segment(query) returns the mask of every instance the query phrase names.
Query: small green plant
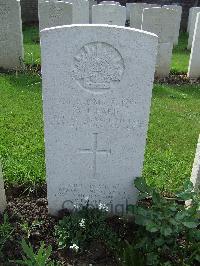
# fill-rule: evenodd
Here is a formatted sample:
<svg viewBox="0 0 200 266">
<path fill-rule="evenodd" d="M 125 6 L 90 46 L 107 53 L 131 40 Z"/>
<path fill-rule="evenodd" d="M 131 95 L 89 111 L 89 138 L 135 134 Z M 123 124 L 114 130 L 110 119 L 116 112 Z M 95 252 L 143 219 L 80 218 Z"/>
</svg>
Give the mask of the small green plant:
<svg viewBox="0 0 200 266">
<path fill-rule="evenodd" d="M 43 241 L 37 253 L 34 253 L 33 247 L 32 247 L 30 243 L 28 245 L 24 239 L 22 241 L 22 248 L 25 255 L 21 256 L 23 257 L 23 260 L 18 260 L 15 262 L 19 265 L 36 266 L 55 266 L 56 264 L 52 261 L 50 260 L 50 256 L 52 252 L 52 250 L 51 246 L 45 248 Z"/>
<path fill-rule="evenodd" d="M 145 261 L 145 257 L 141 254 L 140 254 L 138 250 L 135 249 L 133 245 L 132 245 L 127 242 L 125 242 L 125 246 L 122 249 L 121 262 L 123 266 L 142 266 L 146 265 Z"/>
<path fill-rule="evenodd" d="M 107 224 L 106 221 L 107 214 L 105 210 L 94 209 L 87 207 L 89 206 L 85 206 L 80 210 L 75 212 L 65 217 L 60 221 L 58 226 L 56 226 L 56 236 L 58 237 L 59 249 L 68 248 L 76 252 L 86 250 L 93 241 L 99 241 L 104 243 L 109 249 L 113 251 L 117 248 L 118 244 L 118 239 L 117 235 L 113 232 Z"/>
<path fill-rule="evenodd" d="M 26 234 L 26 238 L 29 239 L 33 231 L 39 228 L 43 223 L 44 222 L 40 221 L 35 220 L 35 222 L 34 220 L 30 226 L 28 222 L 23 222 L 25 223 L 20 224 L 22 231 Z"/>
<path fill-rule="evenodd" d="M 6 243 L 9 239 L 11 239 L 12 234 L 13 230 L 13 228 L 11 224 L 9 222 L 7 214 L 5 213 L 3 217 L 3 221 L 0 225 L 0 257 L 3 257 L 3 249 Z"/>
<path fill-rule="evenodd" d="M 200 262 L 200 231 L 198 228 L 199 225 L 198 212 L 200 204 L 198 194 L 194 192 L 193 185 L 189 180 L 184 186 L 184 191 L 177 194 L 175 198 L 171 199 L 168 199 L 164 197 L 153 188 L 148 186 L 144 178 L 139 178 L 135 180 L 135 185 L 140 192 L 139 197 L 140 200 L 149 199 L 148 201 L 135 206 L 130 206 L 135 218 L 135 222 L 139 227 L 137 234 L 137 244 L 135 245 L 135 249 L 146 254 L 147 261 L 146 265 L 171 265 L 174 259 L 178 265 L 193 265 Z M 190 206 L 186 207 L 184 201 L 190 200 Z"/>
</svg>

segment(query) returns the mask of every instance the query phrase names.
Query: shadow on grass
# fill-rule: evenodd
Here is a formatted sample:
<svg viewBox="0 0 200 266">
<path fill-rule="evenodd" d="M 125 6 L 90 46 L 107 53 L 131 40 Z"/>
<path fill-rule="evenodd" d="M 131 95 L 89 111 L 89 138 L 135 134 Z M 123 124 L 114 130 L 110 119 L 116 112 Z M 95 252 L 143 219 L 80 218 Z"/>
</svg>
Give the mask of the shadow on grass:
<svg viewBox="0 0 200 266">
<path fill-rule="evenodd" d="M 179 43 L 175 48 L 174 46 L 173 53 L 171 67 L 171 71 L 174 72 L 182 72 L 187 73 L 189 62 L 190 52 L 191 51 L 187 49 L 188 38 L 188 34 L 184 32 L 181 32 L 179 38 Z"/>
<path fill-rule="evenodd" d="M 10 86 L 16 90 L 22 91 L 20 90 L 33 91 L 38 91 L 38 88 L 40 91 L 42 84 L 42 80 L 40 76 L 41 75 L 29 73 L 3 73 L 5 74 L 0 74 L 0 78 L 5 78 L 6 82 L 10 84 Z"/>
<path fill-rule="evenodd" d="M 38 44 L 40 43 L 39 32 L 39 25 L 35 24 L 36 25 L 23 25 L 23 32 L 24 40 L 24 44 Z"/>
<path fill-rule="evenodd" d="M 187 100 L 188 98 L 192 99 L 199 99 L 200 101 L 200 84 L 194 85 L 190 84 L 186 85 L 173 85 L 161 84 L 163 85 L 158 84 L 154 84 L 153 95 L 153 97 L 161 97 L 165 98 L 166 97 L 180 99 Z"/>
</svg>

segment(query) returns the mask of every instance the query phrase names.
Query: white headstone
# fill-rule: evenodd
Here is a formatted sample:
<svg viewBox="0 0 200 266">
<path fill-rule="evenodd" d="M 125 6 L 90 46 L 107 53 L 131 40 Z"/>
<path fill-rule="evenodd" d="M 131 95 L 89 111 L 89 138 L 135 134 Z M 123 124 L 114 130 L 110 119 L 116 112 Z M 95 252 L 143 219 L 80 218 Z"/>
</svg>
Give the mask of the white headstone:
<svg viewBox="0 0 200 266">
<path fill-rule="evenodd" d="M 172 56 L 173 44 L 171 43 L 159 43 L 158 48 L 157 61 L 156 65 L 156 69 L 155 76 L 161 78 L 167 77 L 169 75 L 171 66 L 171 60 Z"/>
<path fill-rule="evenodd" d="M 71 3 L 67 3 L 62 1 L 46 1 L 42 2 L 39 2 L 38 6 L 39 14 L 39 24 L 40 30 L 47 28 L 58 26 L 73 24 L 72 23 L 73 7 Z"/>
<path fill-rule="evenodd" d="M 112 5 L 110 4 L 115 5 L 120 5 L 120 3 L 115 1 L 103 1 L 99 3 L 101 4 L 105 4 Z"/>
<path fill-rule="evenodd" d="M 20 2 L 17 0 L 0 0 L 0 68 L 7 69 L 18 69 L 23 68 L 23 60 L 24 56 L 23 47 L 22 24 L 21 17 L 21 11 Z"/>
<path fill-rule="evenodd" d="M 189 64 L 188 75 L 191 78 L 195 78 L 193 79 L 200 78 L 200 13 L 198 13 L 196 23 L 194 34 L 193 42 L 192 47 Z"/>
<path fill-rule="evenodd" d="M 130 20 L 130 12 L 131 6 L 134 4 L 132 3 L 126 3 L 126 19 L 129 20 Z"/>
<path fill-rule="evenodd" d="M 73 24 L 89 24 L 89 13 L 90 5 L 88 0 L 65 0 L 65 2 L 69 2 L 73 4 Z"/>
<path fill-rule="evenodd" d="M 192 8 L 189 9 L 188 22 L 187 27 L 187 31 L 189 34 L 190 25 L 192 12 Z"/>
<path fill-rule="evenodd" d="M 143 30 L 155 33 L 159 38 L 159 42 L 169 42 L 173 43 L 174 41 L 174 37 L 176 34 L 177 30 L 175 26 L 177 18 L 177 16 L 176 18 L 177 12 L 171 9 L 155 7 L 151 8 L 146 8 L 143 10 L 142 27 Z"/>
<path fill-rule="evenodd" d="M 199 136 L 198 143 L 197 145 L 195 157 L 194 161 L 193 166 L 191 177 L 191 180 L 193 184 L 195 189 L 197 189 L 200 185 L 200 134 Z"/>
<path fill-rule="evenodd" d="M 155 33 L 159 38 L 159 42 L 157 59 L 156 74 L 157 77 L 166 77 L 169 75 L 170 69 L 174 39 L 174 37 L 176 34 L 176 26 L 175 28 L 176 20 L 176 16 L 177 12 L 171 9 L 165 8 L 154 7 L 152 8 L 148 8 L 143 10 L 143 14 L 142 27 L 143 30 Z"/>
<path fill-rule="evenodd" d="M 197 16 L 197 15 L 200 11 L 200 7 L 195 7 L 191 8 L 191 16 L 189 30 L 189 35 L 188 44 L 187 48 L 190 49 L 191 49 L 193 40 L 194 33 L 195 27 Z"/>
<path fill-rule="evenodd" d="M 88 197 L 89 203 L 96 207 L 100 203 L 107 204 L 112 212 L 124 212 L 127 204 L 135 203 L 138 194 L 132 183 L 136 177 L 141 176 L 143 165 L 144 154 L 150 107 L 157 49 L 157 35 L 133 29 L 123 27 L 98 25 L 72 25 L 43 30 L 41 34 L 43 86 L 43 99 L 45 131 L 46 159 L 49 213 L 56 214 L 61 208 L 68 208 L 73 209 L 73 205 L 85 204 L 84 198 Z"/>
<path fill-rule="evenodd" d="M 177 5 L 165 5 L 162 7 L 167 8 L 177 11 L 175 12 L 177 12 L 176 17 L 176 24 L 174 25 L 176 28 L 176 32 L 174 38 L 174 45 L 177 45 L 179 40 L 180 27 L 181 23 L 182 11 L 182 7 Z"/>
<path fill-rule="evenodd" d="M 130 27 L 137 28 L 137 29 L 141 29 L 142 22 L 142 18 L 143 10 L 144 8 L 159 7 L 159 5 L 155 4 L 138 3 L 132 3 L 132 5 L 130 7 Z"/>
<path fill-rule="evenodd" d="M 126 9 L 124 6 L 111 4 L 105 3 L 107 4 L 103 4 L 95 5 L 92 7 L 92 23 L 95 24 L 104 24 L 121 26 L 125 26 L 126 18 Z"/>
<path fill-rule="evenodd" d="M 97 1 L 93 0 L 89 0 L 89 22 L 91 25 L 92 21 L 92 7 L 93 5 L 97 5 Z"/>
<path fill-rule="evenodd" d="M 3 177 L 1 165 L 0 163 L 0 213 L 3 213 L 5 209 L 7 204 L 6 202 L 6 198 L 4 186 Z"/>
</svg>

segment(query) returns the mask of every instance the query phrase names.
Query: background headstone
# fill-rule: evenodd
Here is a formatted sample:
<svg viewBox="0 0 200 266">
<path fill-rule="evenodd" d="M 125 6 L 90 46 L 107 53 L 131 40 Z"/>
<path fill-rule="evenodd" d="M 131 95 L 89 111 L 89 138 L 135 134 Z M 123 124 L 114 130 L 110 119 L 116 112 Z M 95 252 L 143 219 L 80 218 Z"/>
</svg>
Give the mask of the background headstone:
<svg viewBox="0 0 200 266">
<path fill-rule="evenodd" d="M 189 35 L 188 44 L 187 48 L 190 49 L 191 49 L 193 40 L 195 27 L 197 16 L 197 15 L 200 11 L 200 7 L 194 7 L 192 8 L 191 9 L 191 14 L 189 29 Z"/>
<path fill-rule="evenodd" d="M 141 29 L 142 21 L 142 16 L 144 8 L 159 7 L 159 5 L 155 4 L 138 3 L 133 3 L 130 7 L 130 27 L 137 28 L 137 29 Z"/>
<path fill-rule="evenodd" d="M 130 9 L 133 4 L 134 3 L 126 3 L 126 19 L 129 20 L 130 20 Z"/>
<path fill-rule="evenodd" d="M 174 41 L 174 37 L 176 34 L 176 30 L 177 30 L 175 26 L 177 21 L 177 12 L 174 10 L 166 8 L 154 7 L 150 8 L 147 8 L 143 9 L 142 26 L 142 30 L 143 30 L 155 33 L 159 38 L 159 42 L 169 42 L 173 43 Z"/>
<path fill-rule="evenodd" d="M 5 209 L 7 204 L 6 201 L 5 189 L 4 188 L 3 176 L 1 164 L 0 162 L 0 213 L 4 213 L 3 212 Z"/>
<path fill-rule="evenodd" d="M 105 4 L 112 5 L 110 4 L 115 5 L 120 5 L 120 3 L 116 1 L 103 1 L 99 3 L 101 4 Z"/>
<path fill-rule="evenodd" d="M 189 34 L 190 23 L 191 21 L 192 9 L 191 7 L 189 10 L 188 22 L 187 25 L 187 31 Z"/>
<path fill-rule="evenodd" d="M 168 76 L 170 72 L 171 60 L 172 56 L 173 44 L 171 43 L 159 43 L 158 48 L 157 60 L 156 65 L 156 69 L 155 76 L 161 78 L 167 77 Z"/>
<path fill-rule="evenodd" d="M 89 24 L 89 14 L 90 4 L 88 0 L 66 0 L 64 1 L 69 2 L 73 4 L 73 24 Z"/>
<path fill-rule="evenodd" d="M 127 204 L 136 203 L 137 193 L 133 185 L 134 178 L 141 176 L 143 166 L 144 154 L 150 107 L 157 49 L 157 38 L 154 34 L 123 27 L 96 25 L 73 25 L 43 30 L 41 34 L 43 87 L 43 99 L 45 131 L 46 159 L 49 213 L 56 214 L 61 208 L 69 208 L 73 209 L 73 205 L 85 204 L 84 198 L 89 197 L 89 203 L 96 207 L 100 203 L 107 204 L 112 212 L 124 213 Z"/>
<path fill-rule="evenodd" d="M 194 36 L 192 45 L 192 49 L 191 51 L 189 64 L 188 75 L 190 78 L 194 78 L 195 79 L 200 78 L 200 13 L 198 13 L 195 27 Z"/>
<path fill-rule="evenodd" d="M 40 30 L 47 28 L 58 26 L 73 24 L 72 23 L 73 8 L 72 4 L 64 2 L 58 1 L 54 1 L 50 0 L 52 1 L 40 1 L 39 4 L 38 8 L 39 12 L 39 24 Z"/>
<path fill-rule="evenodd" d="M 169 75 L 170 69 L 171 59 L 172 55 L 173 45 L 177 30 L 176 26 L 177 18 L 177 11 L 176 11 L 172 9 L 164 8 L 154 7 L 152 8 L 145 8 L 143 11 L 142 25 L 142 29 L 146 31 L 155 33 L 159 38 L 159 42 L 157 59 L 156 74 L 157 77 L 166 77 Z"/>
<path fill-rule="evenodd" d="M 92 8 L 92 23 L 95 24 L 104 24 L 121 26 L 125 26 L 126 18 L 126 8 L 123 6 L 116 4 L 110 4 L 106 3 L 105 5 L 102 1 L 103 4 L 95 5 Z"/>
<path fill-rule="evenodd" d="M 176 32 L 174 38 L 174 45 L 177 45 L 179 40 L 179 36 L 181 23 L 182 11 L 182 7 L 177 5 L 165 5 L 162 7 L 167 8 L 171 8 L 171 9 L 176 11 L 177 12 L 176 17 L 176 22 L 175 26 L 176 28 Z"/>
<path fill-rule="evenodd" d="M 93 0 L 89 0 L 89 23 L 92 24 L 92 7 L 93 5 L 97 5 L 97 1 Z"/>
<path fill-rule="evenodd" d="M 193 166 L 191 177 L 191 180 L 193 184 L 195 189 L 197 189 L 200 185 L 200 134 L 199 136 L 198 143 L 197 145 L 195 157 L 194 161 Z"/>
<path fill-rule="evenodd" d="M 21 12 L 20 1 L 16 0 L 1 0 L 0 3 L 0 68 L 7 69 L 18 69 L 23 68 L 23 57 L 24 59 L 23 42 L 22 29 Z"/>
</svg>

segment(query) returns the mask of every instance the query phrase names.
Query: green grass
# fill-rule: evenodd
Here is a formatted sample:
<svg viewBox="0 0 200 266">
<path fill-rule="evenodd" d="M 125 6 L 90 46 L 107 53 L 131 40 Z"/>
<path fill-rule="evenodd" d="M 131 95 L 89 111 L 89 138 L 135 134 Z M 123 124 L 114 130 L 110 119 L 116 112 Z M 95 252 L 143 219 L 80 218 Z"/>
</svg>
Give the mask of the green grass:
<svg viewBox="0 0 200 266">
<path fill-rule="evenodd" d="M 171 70 L 174 72 L 183 72 L 187 73 L 188 69 L 189 59 L 190 55 L 190 51 L 188 50 L 187 49 L 188 34 L 186 33 L 181 33 L 179 39 L 179 44 L 174 48 L 173 53 L 172 59 Z"/>
<path fill-rule="evenodd" d="M 173 192 L 181 187 L 184 180 L 190 176 L 198 135 L 200 131 L 200 86 L 190 85 L 181 86 L 160 85 L 156 84 L 154 87 L 151 112 L 143 175 L 147 178 L 148 182 L 162 190 L 169 192 Z M 45 182 L 44 144 L 42 110 L 41 80 L 39 76 L 28 73 L 24 74 L 0 74 L 0 86 L 1 90 L 0 111 L 0 154 L 2 157 L 4 175 L 8 185 L 13 183 L 24 184 L 32 184 Z M 37 63 L 40 59 L 40 50 L 38 42 L 38 31 L 36 27 L 24 27 L 25 56 L 25 62 L 29 64 Z M 172 62 L 173 70 L 180 71 L 185 71 L 188 63 L 188 53 L 185 49 L 187 41 L 186 36 L 182 33 L 179 46 L 174 49 L 173 64 Z"/>
<path fill-rule="evenodd" d="M 30 65 L 36 64 L 40 64 L 40 52 L 39 35 L 39 31 L 37 26 L 25 26 L 23 27 L 24 45 L 24 59 L 26 64 L 32 64 Z"/>
<path fill-rule="evenodd" d="M 44 167 L 44 150 L 43 131 L 42 110 L 41 87 L 41 81 L 39 77 L 34 75 L 21 74 L 17 76 L 4 74 L 0 76 L 1 95 L 0 108 L 0 155 L 2 156 L 3 170 L 6 179 L 8 183 L 32 183 L 39 182 L 44 179 L 45 174 Z"/>
<path fill-rule="evenodd" d="M 153 95 L 147 143 L 143 175 L 147 178 L 148 182 L 164 191 L 174 191 L 178 189 L 186 179 L 190 177 L 193 162 L 198 138 L 200 131 L 200 86 L 195 86 L 187 85 L 180 87 L 176 86 L 158 85 L 154 85 Z"/>
</svg>

